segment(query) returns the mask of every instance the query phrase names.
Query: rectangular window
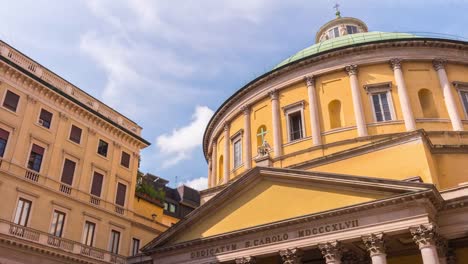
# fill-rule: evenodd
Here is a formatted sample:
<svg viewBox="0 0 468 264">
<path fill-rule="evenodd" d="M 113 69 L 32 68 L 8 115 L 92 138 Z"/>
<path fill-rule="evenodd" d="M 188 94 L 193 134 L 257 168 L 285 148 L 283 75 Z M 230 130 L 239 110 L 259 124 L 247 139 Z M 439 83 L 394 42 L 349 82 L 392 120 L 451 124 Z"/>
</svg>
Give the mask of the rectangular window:
<svg viewBox="0 0 468 264">
<path fill-rule="evenodd" d="M 166 202 L 164 202 L 164 210 L 166 210 L 167 212 L 168 208 L 168 203 Z"/>
<path fill-rule="evenodd" d="M 303 133 L 302 116 L 300 111 L 298 111 L 288 115 L 289 121 L 289 127 L 290 141 L 298 140 L 299 139 L 303 138 Z"/>
<path fill-rule="evenodd" d="M 108 143 L 102 140 L 99 140 L 99 143 L 97 153 L 105 157 L 107 157 L 108 147 Z"/>
<path fill-rule="evenodd" d="M 233 146 L 234 152 L 234 168 L 236 168 L 240 166 L 242 162 L 242 149 L 241 138 L 240 138 L 235 141 Z"/>
<path fill-rule="evenodd" d="M 110 251 L 115 254 L 118 254 L 119 250 L 120 236 L 120 232 L 113 230 L 111 230 L 111 236 L 110 247 L 109 251 Z"/>
<path fill-rule="evenodd" d="M 176 205 L 171 203 L 169 205 L 169 212 L 174 213 L 176 212 Z"/>
<path fill-rule="evenodd" d="M 140 240 L 135 238 L 133 238 L 132 241 L 132 256 L 134 256 L 138 254 L 139 253 L 140 245 Z"/>
<path fill-rule="evenodd" d="M 377 122 L 385 121 L 389 121 L 392 120 L 392 115 L 390 110 L 390 106 L 388 100 L 388 92 L 384 92 L 382 93 L 376 93 L 372 94 L 372 101 L 374 109 L 375 117 Z"/>
<path fill-rule="evenodd" d="M 35 144 L 33 144 L 28 162 L 28 168 L 37 172 L 39 172 L 41 167 L 43 157 L 44 153 L 44 148 L 41 147 Z"/>
<path fill-rule="evenodd" d="M 71 128 L 69 139 L 74 142 L 78 144 L 80 144 L 81 140 L 82 129 L 76 126 L 72 125 Z"/>
<path fill-rule="evenodd" d="M 346 27 L 348 35 L 349 34 L 353 34 L 357 33 L 357 27 L 355 26 L 347 25 Z"/>
<path fill-rule="evenodd" d="M 130 155 L 127 153 L 123 151 L 122 150 L 121 159 L 121 165 L 127 168 L 129 168 L 130 159 Z"/>
<path fill-rule="evenodd" d="M 5 151 L 9 136 L 9 132 L 0 128 L 0 157 L 3 157 L 5 152 Z"/>
<path fill-rule="evenodd" d="M 87 221 L 85 223 L 84 229 L 84 233 L 82 243 L 88 246 L 92 247 L 94 243 L 95 228 L 95 224 L 91 222 Z"/>
<path fill-rule="evenodd" d="M 460 93 L 463 104 L 465 111 L 467 117 L 468 115 L 468 91 L 464 90 L 461 90 Z"/>
<path fill-rule="evenodd" d="M 74 175 L 76 164 L 76 163 L 68 159 L 65 159 L 64 165 L 61 178 L 61 182 L 67 184 L 71 186 L 73 182 Z"/>
<path fill-rule="evenodd" d="M 52 234 L 54 236 L 58 237 L 62 237 L 64 225 L 65 217 L 65 213 L 55 210 L 53 214 L 52 225 L 51 223 L 50 234 Z"/>
<path fill-rule="evenodd" d="M 50 128 L 53 114 L 44 109 L 41 109 L 40 115 L 39 118 L 39 124 L 44 127 L 46 128 Z"/>
<path fill-rule="evenodd" d="M 23 226 L 27 226 L 29 218 L 32 202 L 28 200 L 21 198 L 20 198 L 17 205 L 14 221 L 15 224 Z"/>
<path fill-rule="evenodd" d="M 125 204 L 126 189 L 126 185 L 122 184 L 123 183 L 118 183 L 116 197 L 115 203 L 123 207 Z"/>
<path fill-rule="evenodd" d="M 94 172 L 92 184 L 91 189 L 91 194 L 95 196 L 100 197 L 101 195 L 102 186 L 103 182 L 103 175 L 97 172 Z"/>
<path fill-rule="evenodd" d="M 4 107 L 14 112 L 16 112 L 20 96 L 10 91 L 7 91 L 6 94 L 3 104 L 3 108 Z"/>
</svg>

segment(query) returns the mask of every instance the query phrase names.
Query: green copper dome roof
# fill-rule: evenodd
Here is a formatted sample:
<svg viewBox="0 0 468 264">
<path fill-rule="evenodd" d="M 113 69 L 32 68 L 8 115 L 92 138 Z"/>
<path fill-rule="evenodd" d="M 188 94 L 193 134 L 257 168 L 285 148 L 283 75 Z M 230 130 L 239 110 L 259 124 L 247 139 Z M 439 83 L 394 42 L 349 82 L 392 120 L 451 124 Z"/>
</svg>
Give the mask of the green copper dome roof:
<svg viewBox="0 0 468 264">
<path fill-rule="evenodd" d="M 402 39 L 409 38 L 416 38 L 420 36 L 409 33 L 402 33 L 380 32 L 367 32 L 365 33 L 361 33 L 351 34 L 327 40 L 313 45 L 298 52 L 294 55 L 284 60 L 273 68 L 275 69 L 285 65 L 309 56 L 329 50 L 333 49 L 352 45 L 357 44 L 368 43 L 377 41 L 388 40 Z"/>
</svg>

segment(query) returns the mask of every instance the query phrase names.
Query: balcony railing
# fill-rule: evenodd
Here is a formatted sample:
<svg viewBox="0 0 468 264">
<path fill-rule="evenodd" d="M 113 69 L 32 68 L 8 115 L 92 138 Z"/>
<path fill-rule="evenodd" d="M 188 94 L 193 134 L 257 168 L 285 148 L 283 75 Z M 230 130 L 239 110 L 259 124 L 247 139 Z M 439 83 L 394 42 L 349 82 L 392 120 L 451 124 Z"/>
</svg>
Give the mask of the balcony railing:
<svg viewBox="0 0 468 264">
<path fill-rule="evenodd" d="M 88 246 L 81 243 L 55 236 L 41 231 L 15 224 L 6 220 L 0 219 L 0 234 L 2 234 L 41 244 L 63 251 L 65 253 L 81 255 L 107 262 L 122 264 L 126 263 L 126 259 L 123 255 L 114 254 L 108 251 Z"/>
<path fill-rule="evenodd" d="M 26 179 L 30 182 L 51 190 L 65 195 L 84 202 L 92 204 L 93 206 L 97 206 L 101 209 L 115 214 L 122 215 L 127 215 L 128 210 L 126 208 L 119 206 L 114 203 L 104 200 L 98 197 L 86 192 L 84 192 L 71 186 L 34 171 L 10 162 L 6 160 L 0 158 L 0 171 L 4 171 L 10 175 L 17 177 L 17 178 Z"/>
</svg>

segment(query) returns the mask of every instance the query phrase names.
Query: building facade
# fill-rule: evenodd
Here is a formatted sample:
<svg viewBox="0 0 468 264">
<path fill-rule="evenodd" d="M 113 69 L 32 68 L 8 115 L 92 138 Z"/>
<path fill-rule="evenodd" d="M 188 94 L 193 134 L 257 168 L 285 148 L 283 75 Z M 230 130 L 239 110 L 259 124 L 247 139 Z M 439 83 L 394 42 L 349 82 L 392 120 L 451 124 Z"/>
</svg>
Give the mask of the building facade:
<svg viewBox="0 0 468 264">
<path fill-rule="evenodd" d="M 143 214 L 135 198 L 135 189 L 140 150 L 150 144 L 141 137 L 141 128 L 135 123 L 37 63 L 4 42 L 0 42 L 0 190 L 2 201 L 0 212 L 0 263 L 125 263 L 127 256 L 137 254 L 140 247 L 169 227 Z"/>
<path fill-rule="evenodd" d="M 244 86 L 221 105 L 208 124 L 203 141 L 203 149 L 208 163 L 209 189 L 202 192 L 203 205 L 182 221 L 144 247 L 143 251 L 153 257 L 154 263 L 417 263 L 466 263 L 468 259 L 468 209 L 466 205 L 468 190 L 468 132 L 468 43 L 462 40 L 448 39 L 440 35 L 427 36 L 405 33 L 369 32 L 366 24 L 359 19 L 342 17 L 338 17 L 324 25 L 316 35 L 316 43 L 283 61 L 273 69 Z"/>
</svg>

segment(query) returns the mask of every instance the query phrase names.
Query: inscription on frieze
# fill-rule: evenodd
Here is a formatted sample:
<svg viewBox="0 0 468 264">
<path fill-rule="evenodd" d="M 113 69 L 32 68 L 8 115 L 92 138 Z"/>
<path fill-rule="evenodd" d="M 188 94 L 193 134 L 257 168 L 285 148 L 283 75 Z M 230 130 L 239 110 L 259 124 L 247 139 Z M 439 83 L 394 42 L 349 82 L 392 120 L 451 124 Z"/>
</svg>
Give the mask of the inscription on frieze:
<svg viewBox="0 0 468 264">
<path fill-rule="evenodd" d="M 258 238 L 240 241 L 239 242 L 227 244 L 215 247 L 212 247 L 190 252 L 190 259 L 196 259 L 215 256 L 221 254 L 237 250 L 269 245 L 270 244 L 278 243 L 294 239 L 320 235 L 333 232 L 337 232 L 348 229 L 358 227 L 360 222 L 356 219 L 354 220 L 345 221 L 327 224 L 306 226 L 302 227 L 297 230 L 286 232 L 284 232 L 266 236 L 262 236 Z"/>
</svg>

